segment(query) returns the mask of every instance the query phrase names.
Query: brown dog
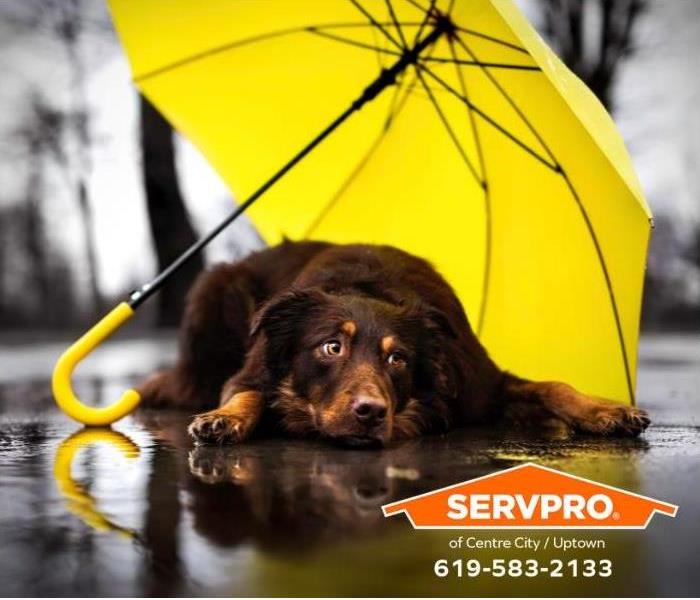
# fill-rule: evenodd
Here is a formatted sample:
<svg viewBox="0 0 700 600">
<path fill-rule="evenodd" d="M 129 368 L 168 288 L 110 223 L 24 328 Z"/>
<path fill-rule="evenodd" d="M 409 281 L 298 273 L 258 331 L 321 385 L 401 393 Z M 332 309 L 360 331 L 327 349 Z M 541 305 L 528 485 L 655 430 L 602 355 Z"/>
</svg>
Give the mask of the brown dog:
<svg viewBox="0 0 700 600">
<path fill-rule="evenodd" d="M 645 411 L 585 395 L 562 383 L 525 381 L 498 368 L 474 335 L 461 304 L 450 286 L 426 261 L 390 246 L 338 245 L 319 242 L 284 243 L 251 255 L 240 263 L 216 266 L 201 276 L 190 293 L 183 323 L 179 360 L 174 368 L 155 375 L 140 389 L 145 401 L 211 411 L 197 415 L 188 429 L 192 437 L 202 442 L 242 442 L 255 431 L 321 436 L 353 445 L 375 445 L 470 424 L 491 423 L 502 419 L 527 424 L 554 424 L 590 434 L 638 435 L 650 423 Z"/>
</svg>

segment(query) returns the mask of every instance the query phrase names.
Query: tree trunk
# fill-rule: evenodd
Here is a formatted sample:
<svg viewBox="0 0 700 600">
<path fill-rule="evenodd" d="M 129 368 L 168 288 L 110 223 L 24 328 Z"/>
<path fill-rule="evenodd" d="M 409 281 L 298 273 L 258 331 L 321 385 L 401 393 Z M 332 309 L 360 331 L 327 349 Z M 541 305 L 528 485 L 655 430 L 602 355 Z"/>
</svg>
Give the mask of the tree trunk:
<svg viewBox="0 0 700 600">
<path fill-rule="evenodd" d="M 190 221 L 178 183 L 175 162 L 173 131 L 169 124 L 145 97 L 141 95 L 141 129 L 142 165 L 147 207 L 158 271 L 162 271 L 190 245 L 196 241 L 196 233 Z M 159 326 L 176 326 L 180 321 L 187 291 L 204 264 L 202 255 L 197 255 L 170 277 L 158 295 L 158 306 L 157 321 Z"/>
<path fill-rule="evenodd" d="M 92 210 L 88 197 L 87 188 L 85 181 L 81 176 L 78 183 L 78 205 L 81 218 L 87 263 L 88 276 L 93 308 L 98 316 L 103 313 L 104 304 L 98 284 L 98 269 Z"/>
</svg>

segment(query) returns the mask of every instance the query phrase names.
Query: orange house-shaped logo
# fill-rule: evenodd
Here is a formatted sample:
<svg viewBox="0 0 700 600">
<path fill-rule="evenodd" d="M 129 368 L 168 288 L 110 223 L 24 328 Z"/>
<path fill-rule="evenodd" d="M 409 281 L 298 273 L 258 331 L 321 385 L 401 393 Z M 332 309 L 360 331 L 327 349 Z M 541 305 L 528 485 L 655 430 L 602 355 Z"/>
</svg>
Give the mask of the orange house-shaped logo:
<svg viewBox="0 0 700 600">
<path fill-rule="evenodd" d="M 519 466 L 388 504 L 381 507 L 386 517 L 404 512 L 415 529 L 644 529 L 656 512 L 675 518 L 677 506 L 531 463 Z"/>
</svg>

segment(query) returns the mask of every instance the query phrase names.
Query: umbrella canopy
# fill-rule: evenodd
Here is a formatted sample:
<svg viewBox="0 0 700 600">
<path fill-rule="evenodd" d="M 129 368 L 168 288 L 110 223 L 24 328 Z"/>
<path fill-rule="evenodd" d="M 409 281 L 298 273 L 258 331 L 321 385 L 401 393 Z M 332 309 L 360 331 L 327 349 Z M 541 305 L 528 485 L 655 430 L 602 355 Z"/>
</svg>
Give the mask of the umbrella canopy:
<svg viewBox="0 0 700 600">
<path fill-rule="evenodd" d="M 640 302 L 651 217 L 624 146 L 609 116 L 587 88 L 552 53 L 510 0 L 295 0 L 207 0 L 109 0 L 117 30 L 129 57 L 137 86 L 181 132 L 197 145 L 242 202 L 354 102 L 383 69 L 388 70 L 420 44 L 419 56 L 398 68 L 394 84 L 379 92 L 281 178 L 249 211 L 249 216 L 270 244 L 286 237 L 392 244 L 429 259 L 455 288 L 481 341 L 501 367 L 530 378 L 564 380 L 591 394 L 633 403 Z"/>
</svg>

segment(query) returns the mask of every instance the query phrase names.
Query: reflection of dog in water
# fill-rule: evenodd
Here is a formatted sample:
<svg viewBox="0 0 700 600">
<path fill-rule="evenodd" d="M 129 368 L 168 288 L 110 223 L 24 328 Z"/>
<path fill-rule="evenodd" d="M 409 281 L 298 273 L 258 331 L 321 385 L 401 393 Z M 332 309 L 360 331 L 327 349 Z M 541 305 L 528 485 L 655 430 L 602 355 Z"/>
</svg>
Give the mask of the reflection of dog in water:
<svg viewBox="0 0 700 600">
<path fill-rule="evenodd" d="M 197 441 L 241 442 L 256 432 L 278 432 L 298 437 L 319 436 L 354 445 L 378 445 L 472 424 L 492 423 L 499 420 L 531 426 L 553 425 L 596 435 L 638 435 L 650 422 L 644 411 L 582 394 L 563 382 L 529 382 L 501 370 L 490 358 L 471 329 L 461 304 L 450 286 L 426 261 L 391 247 L 287 242 L 254 254 L 237 264 L 219 266 L 202 275 L 190 294 L 183 325 L 180 358 L 174 368 L 153 376 L 140 390 L 146 403 L 212 410 L 197 416 L 188 430 Z"/>
<path fill-rule="evenodd" d="M 157 442 L 151 464 L 152 476 L 171 492 L 154 494 L 148 512 L 157 519 L 159 531 L 176 532 L 182 515 L 181 502 L 190 514 L 194 529 L 211 543 L 225 548 L 247 543 L 280 552 L 312 550 L 320 544 L 374 535 L 389 528 L 401 527 L 397 521 L 388 521 L 382 516 L 381 505 L 454 482 L 453 445 L 436 443 L 435 437 L 413 440 L 372 455 L 372 461 L 365 451 L 348 451 L 317 442 L 273 439 L 238 445 L 191 445 L 185 426 L 186 415 L 173 411 L 141 410 L 134 416 Z M 460 460 L 459 472 L 466 477 L 483 475 L 493 470 L 493 462 L 487 458 L 470 468 L 470 461 Z"/>
<path fill-rule="evenodd" d="M 383 520 L 380 506 L 401 495 L 405 474 L 396 470 L 388 453 L 372 461 L 344 460 L 338 455 L 347 453 L 316 447 L 280 446 L 279 450 L 262 452 L 255 446 L 220 447 L 200 445 L 190 451 L 189 466 L 193 479 L 190 486 L 191 507 L 196 529 L 212 541 L 221 545 L 229 545 L 251 540 L 263 546 L 281 550 L 294 549 L 372 532 Z"/>
</svg>

